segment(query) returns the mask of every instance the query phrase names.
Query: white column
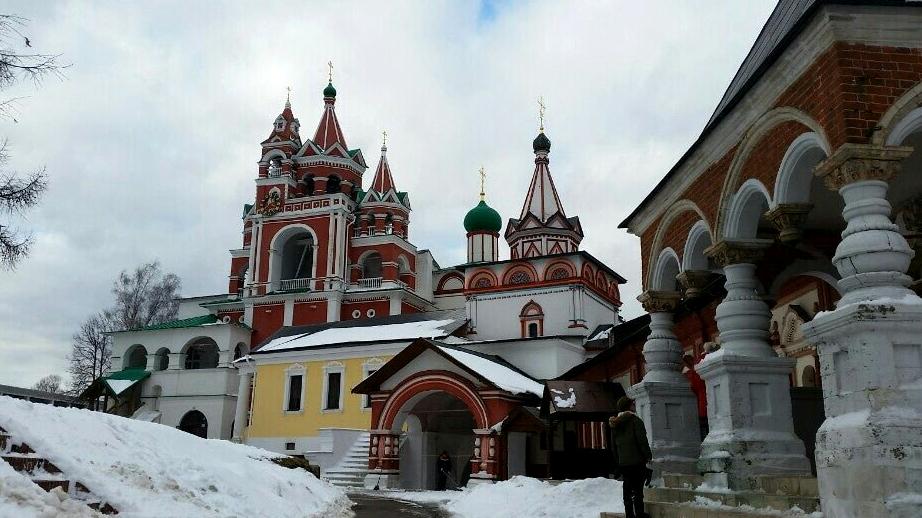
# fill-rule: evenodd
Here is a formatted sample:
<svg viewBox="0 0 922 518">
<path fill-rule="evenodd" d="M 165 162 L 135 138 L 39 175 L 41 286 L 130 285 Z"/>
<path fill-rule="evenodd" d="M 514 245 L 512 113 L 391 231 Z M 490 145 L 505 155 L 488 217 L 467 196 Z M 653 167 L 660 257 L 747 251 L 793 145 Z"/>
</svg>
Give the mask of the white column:
<svg viewBox="0 0 922 518">
<path fill-rule="evenodd" d="M 643 348 L 647 371 L 642 381 L 628 389 L 628 395 L 635 400 L 638 414 L 644 420 L 653 455 L 654 479 L 660 479 L 663 473 L 696 474 L 696 462 L 700 448 L 700 437 L 696 398 L 687 379 L 681 373 L 683 349 L 673 330 L 673 313 L 681 298 L 681 293 L 646 291 L 637 298 L 651 316 L 650 334 Z"/>
<path fill-rule="evenodd" d="M 831 518 L 854 516 L 922 517 L 922 504 L 917 497 L 922 493 L 922 304 L 922 300 L 907 288 L 911 280 L 905 273 L 914 253 L 890 219 L 891 208 L 886 198 L 889 179 L 899 173 L 901 161 L 911 153 L 910 148 L 888 148 L 846 144 L 816 170 L 818 175 L 824 176 L 828 187 L 839 192 L 845 201 L 843 216 L 847 223 L 833 260 L 841 276 L 839 287 L 844 294 L 834 311 L 823 313 L 802 328 L 806 338 L 817 346 L 820 358 L 826 418 L 817 434 L 816 453 L 819 488 L 824 515 Z M 915 494 L 915 501 L 904 496 Z"/>
<path fill-rule="evenodd" d="M 247 424 L 250 402 L 251 389 L 254 372 L 252 367 L 248 365 L 241 365 L 239 368 L 239 381 L 235 412 L 235 417 L 232 438 L 233 442 L 242 443 L 244 440 L 244 434 Z"/>
<path fill-rule="evenodd" d="M 771 312 L 761 296 L 760 284 L 755 274 L 757 263 L 770 240 L 720 241 L 706 251 L 723 267 L 727 294 L 716 310 L 716 318 L 720 335 L 721 349 L 706 356 L 696 369 L 707 385 L 709 432 L 702 444 L 698 467 L 710 485 L 742 490 L 756 487 L 756 476 L 810 474 L 810 468 L 802 441 L 795 435 L 793 427 L 789 377 L 795 360 L 777 357 L 768 341 Z"/>
</svg>

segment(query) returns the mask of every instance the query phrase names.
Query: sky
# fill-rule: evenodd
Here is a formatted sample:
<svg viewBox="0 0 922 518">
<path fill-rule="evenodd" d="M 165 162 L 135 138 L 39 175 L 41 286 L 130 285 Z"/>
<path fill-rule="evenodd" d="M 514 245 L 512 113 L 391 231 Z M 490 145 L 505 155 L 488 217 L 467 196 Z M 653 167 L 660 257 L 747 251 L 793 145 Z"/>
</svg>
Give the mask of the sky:
<svg viewBox="0 0 922 518">
<path fill-rule="evenodd" d="M 586 236 L 581 246 L 629 280 L 622 290 L 624 317 L 641 315 L 639 238 L 617 228 L 700 133 L 775 4 L 770 0 L 550 2 L 216 2 L 199 0 L 144 2 L 42 2 L 11 0 L 1 9 L 30 19 L 24 31 L 36 51 L 61 54 L 61 62 L 70 64 L 63 77 L 0 91 L 0 98 L 18 97 L 16 121 L 0 120 L 0 137 L 9 139 L 10 169 L 26 171 L 46 166 L 50 185 L 39 206 L 13 222 L 35 238 L 31 255 L 13 271 L 0 271 L 0 384 L 29 386 L 46 374 L 66 372 L 71 337 L 85 318 L 112 303 L 111 286 L 118 272 L 155 259 L 182 278 L 184 297 L 226 291 L 230 249 L 241 246 L 242 204 L 253 202 L 261 141 L 268 135 L 290 87 L 293 110 L 309 137 L 320 120 L 328 60 L 333 62 L 338 115 L 348 146 L 361 148 L 368 163 L 367 185 L 378 161 L 382 130 L 387 130 L 388 158 L 398 189 L 411 193 L 411 241 L 421 249 L 430 249 L 443 267 L 465 260 L 464 214 L 478 202 L 480 166 L 487 171 L 487 201 L 506 219 L 519 214 L 534 167 L 531 143 L 538 129 L 538 96 L 545 97 L 547 134 L 551 141 L 550 167 L 567 216 L 579 216 Z"/>
</svg>

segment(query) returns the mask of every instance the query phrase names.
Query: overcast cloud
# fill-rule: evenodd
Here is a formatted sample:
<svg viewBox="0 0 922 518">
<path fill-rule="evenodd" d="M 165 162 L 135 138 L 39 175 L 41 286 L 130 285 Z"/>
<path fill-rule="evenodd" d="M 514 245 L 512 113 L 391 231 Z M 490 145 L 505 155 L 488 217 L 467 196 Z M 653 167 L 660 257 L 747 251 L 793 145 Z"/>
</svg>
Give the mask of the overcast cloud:
<svg viewBox="0 0 922 518">
<path fill-rule="evenodd" d="M 65 81 L 48 80 L 36 91 L 29 85 L 3 95 L 29 94 L 19 105 L 18 124 L 0 120 L 0 136 L 9 137 L 14 169 L 47 167 L 51 189 L 21 225 L 33 231 L 36 246 L 15 272 L 0 272 L 0 383 L 27 387 L 45 374 L 65 371 L 71 335 L 85 317 L 110 303 L 112 281 L 119 271 L 156 258 L 183 279 L 183 296 L 218 293 L 226 289 L 230 249 L 240 247 L 242 204 L 252 201 L 259 147 L 284 103 L 286 86 L 292 86 L 292 106 L 309 138 L 320 118 L 327 60 L 334 61 L 338 115 L 349 146 L 362 148 L 373 175 L 383 128 L 388 132 L 389 160 L 399 189 L 409 191 L 412 203 L 411 240 L 420 248 L 429 248 L 443 267 L 464 261 L 463 215 L 477 202 L 479 166 L 486 167 L 488 202 L 506 218 L 518 216 L 533 169 L 531 142 L 537 132 L 537 96 L 545 96 L 547 133 L 552 141 L 551 170 L 568 215 L 579 215 L 586 235 L 582 247 L 629 279 L 623 290 L 625 317 L 640 315 L 640 241 L 616 227 L 696 138 L 775 3 L 769 0 L 614 2 L 241 2 L 40 2 L 6 1 L 3 10 L 31 18 L 27 33 L 38 52 L 60 52 L 70 67 Z"/>
</svg>

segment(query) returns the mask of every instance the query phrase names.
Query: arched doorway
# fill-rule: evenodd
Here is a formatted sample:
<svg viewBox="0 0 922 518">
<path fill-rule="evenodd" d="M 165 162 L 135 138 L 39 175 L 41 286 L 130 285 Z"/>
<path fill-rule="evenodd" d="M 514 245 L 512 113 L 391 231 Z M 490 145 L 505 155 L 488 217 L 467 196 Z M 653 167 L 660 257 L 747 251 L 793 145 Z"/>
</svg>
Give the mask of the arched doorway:
<svg viewBox="0 0 922 518">
<path fill-rule="evenodd" d="M 448 488 L 465 485 L 470 472 L 475 423 L 473 415 L 463 402 L 447 392 L 433 391 L 418 395 L 407 402 L 395 421 L 392 430 L 401 430 L 400 461 L 400 486 L 407 489 L 437 489 L 438 480 L 437 459 L 443 451 L 447 452 L 451 461 L 451 468 L 446 478 Z"/>
<path fill-rule="evenodd" d="M 208 425 L 207 420 L 204 414 L 197 410 L 191 410 L 184 415 L 181 420 L 178 428 L 183 431 L 202 438 L 207 438 L 207 433 Z"/>
</svg>

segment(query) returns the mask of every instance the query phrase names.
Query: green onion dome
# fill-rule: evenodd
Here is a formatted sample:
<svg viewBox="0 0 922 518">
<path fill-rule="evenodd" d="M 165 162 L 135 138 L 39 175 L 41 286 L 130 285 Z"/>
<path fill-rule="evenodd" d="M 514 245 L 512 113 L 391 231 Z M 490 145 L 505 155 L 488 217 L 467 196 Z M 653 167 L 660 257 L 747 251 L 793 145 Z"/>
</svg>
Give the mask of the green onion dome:
<svg viewBox="0 0 922 518">
<path fill-rule="evenodd" d="M 324 97 L 335 97 L 336 95 L 336 90 L 332 84 L 331 81 L 324 89 L 323 91 Z"/>
<path fill-rule="evenodd" d="M 499 232 L 502 227 L 502 219 L 498 212 L 487 205 L 485 201 L 481 200 L 478 205 L 469 211 L 464 219 L 464 226 L 467 232 L 476 232 L 480 231 Z"/>
<path fill-rule="evenodd" d="M 550 151 L 551 143 L 548 137 L 547 137 L 542 130 L 533 142 L 533 149 L 535 153 L 542 151 L 546 153 Z"/>
</svg>

